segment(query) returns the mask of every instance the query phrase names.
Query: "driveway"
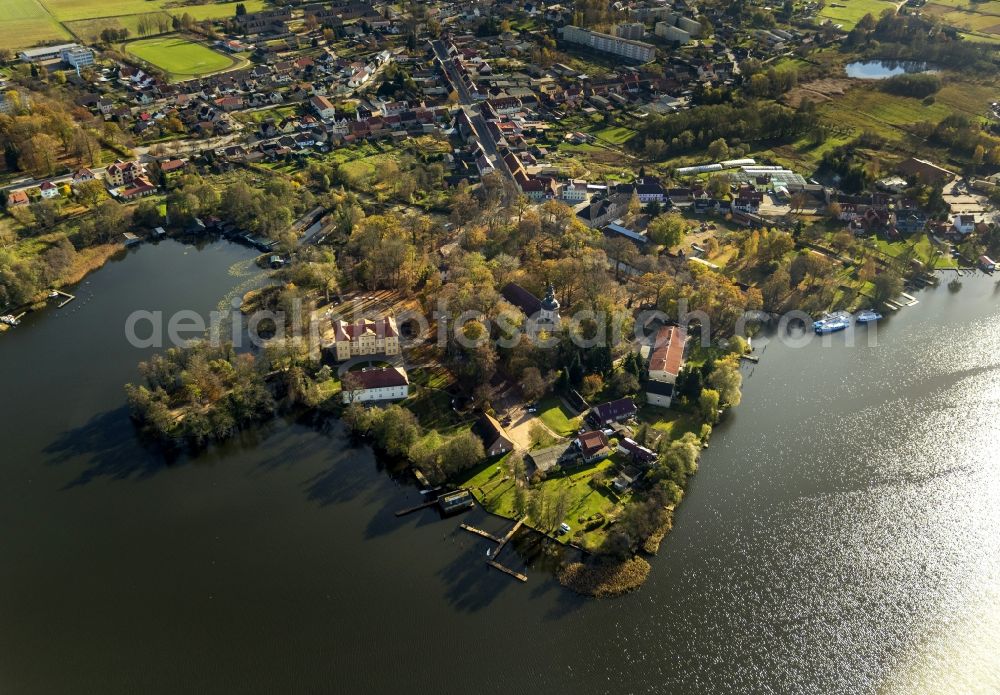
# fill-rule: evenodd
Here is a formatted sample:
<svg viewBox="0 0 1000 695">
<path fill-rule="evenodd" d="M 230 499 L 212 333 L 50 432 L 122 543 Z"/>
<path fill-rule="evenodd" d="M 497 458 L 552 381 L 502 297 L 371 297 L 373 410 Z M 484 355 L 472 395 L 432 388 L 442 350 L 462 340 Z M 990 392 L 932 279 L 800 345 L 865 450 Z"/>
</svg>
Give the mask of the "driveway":
<svg viewBox="0 0 1000 695">
<path fill-rule="evenodd" d="M 338 377 L 342 377 L 354 366 L 371 362 L 385 362 L 392 366 L 397 367 L 406 368 L 405 363 L 401 355 L 365 355 L 352 358 L 337 366 L 337 373 Z"/>
</svg>

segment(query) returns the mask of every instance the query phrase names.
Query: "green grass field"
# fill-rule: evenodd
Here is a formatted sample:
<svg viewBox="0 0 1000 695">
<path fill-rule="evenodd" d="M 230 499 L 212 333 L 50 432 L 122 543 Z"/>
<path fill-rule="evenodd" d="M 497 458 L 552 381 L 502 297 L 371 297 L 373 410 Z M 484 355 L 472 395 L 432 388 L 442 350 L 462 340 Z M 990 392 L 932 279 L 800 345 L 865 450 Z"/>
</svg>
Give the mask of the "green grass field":
<svg viewBox="0 0 1000 695">
<path fill-rule="evenodd" d="M 126 45 L 127 52 L 158 67 L 171 74 L 174 78 L 183 79 L 208 74 L 229 68 L 234 63 L 231 59 L 200 44 L 175 36 L 146 39 L 132 42 Z"/>
<path fill-rule="evenodd" d="M 581 418 L 572 416 L 571 412 L 564 406 L 558 397 L 552 396 L 540 402 L 538 416 L 547 427 L 560 436 L 569 437 L 575 434 L 580 426 Z"/>
<path fill-rule="evenodd" d="M 166 0 L 117 0 L 111 4 L 102 0 L 39 0 L 58 21 L 69 21 L 111 16 L 147 13 L 162 9 L 162 5 L 166 4 Z"/>
<path fill-rule="evenodd" d="M 827 4 L 820 13 L 820 17 L 829 19 L 836 24 L 841 24 L 845 30 L 851 30 L 862 17 L 870 13 L 877 19 L 883 10 L 894 8 L 895 4 L 886 0 L 837 0 Z"/>
<path fill-rule="evenodd" d="M 833 129 L 824 143 L 815 147 L 806 136 L 790 144 L 775 147 L 766 152 L 779 162 L 796 169 L 811 172 L 817 167 L 824 153 L 854 139 L 866 131 L 874 132 L 887 140 L 890 144 L 904 149 L 917 147 L 923 154 L 940 158 L 947 153 L 935 151 L 924 142 L 909 137 L 916 123 L 925 122 L 937 123 L 953 112 L 975 118 L 983 116 L 988 106 L 996 97 L 996 89 L 988 80 L 974 81 L 965 76 L 948 73 L 942 77 L 943 88 L 934 96 L 934 103 L 925 104 L 919 99 L 889 94 L 880 90 L 877 83 L 859 84 L 842 95 L 822 104 L 820 110 L 823 122 Z"/>
<path fill-rule="evenodd" d="M 619 505 L 606 491 L 594 487 L 590 482 L 595 473 L 613 468 L 615 464 L 612 459 L 606 459 L 593 466 L 575 470 L 567 475 L 553 477 L 535 486 L 554 498 L 563 489 L 567 489 L 571 501 L 569 509 L 563 521 L 575 531 L 580 529 L 580 518 L 586 519 L 598 513 L 610 516 Z M 514 487 L 511 479 L 504 480 L 505 474 L 501 458 L 500 462 L 490 461 L 472 470 L 458 486 L 469 488 L 484 507 L 494 513 L 514 519 Z M 607 528 L 603 527 L 584 534 L 582 541 L 585 546 L 593 548 L 601 544 L 607 532 Z M 572 534 L 557 537 L 562 542 L 570 541 Z"/>
<path fill-rule="evenodd" d="M 238 2 L 229 2 L 225 3 L 218 3 L 165 8 L 173 14 L 180 15 L 186 12 L 196 20 L 213 19 L 220 19 L 235 16 L 235 9 Z M 265 0 L 244 0 L 244 4 L 248 12 L 255 12 L 264 9 L 266 5 Z"/>
<path fill-rule="evenodd" d="M 929 267 L 933 256 L 934 244 L 926 234 L 919 234 L 909 239 L 891 242 L 880 237 L 875 240 L 878 250 L 885 255 L 896 258 L 913 249 L 913 257 Z M 934 268 L 941 269 L 958 268 L 957 260 L 946 254 L 938 253 Z"/>
<path fill-rule="evenodd" d="M 614 145 L 622 145 L 636 135 L 636 131 L 630 128 L 619 126 L 606 128 L 592 132 L 595 137 L 599 139 Z"/>
<path fill-rule="evenodd" d="M 0 46 L 19 49 L 50 41 L 68 40 L 74 37 L 84 41 L 93 41 L 104 28 L 127 28 L 136 36 L 139 19 L 144 15 L 156 15 L 164 12 L 179 16 L 186 12 L 197 20 L 222 18 L 234 16 L 237 2 L 213 3 L 198 5 L 176 5 L 174 0 L 120 0 L 110 3 L 99 0 L 1 0 L 0 5 Z M 250 13 L 265 8 L 266 0 L 245 0 L 244 4 Z"/>
<path fill-rule="evenodd" d="M 924 13 L 938 17 L 944 22 L 957 28 L 991 34 L 1000 34 L 1000 2 L 987 2 L 975 4 L 970 3 L 959 6 L 953 3 L 945 1 L 929 3 L 922 9 Z"/>
<path fill-rule="evenodd" d="M 69 34 L 46 10 L 38 0 L 4 0 L 0 21 L 0 46 L 15 49 L 29 47 L 41 42 L 68 39 Z"/>
<path fill-rule="evenodd" d="M 102 31 L 106 29 L 126 29 L 130 32 L 130 36 L 139 36 L 139 23 L 144 17 L 154 21 L 163 18 L 170 19 L 170 15 L 165 12 L 147 12 L 149 13 L 106 17 L 101 17 L 90 19 L 67 21 L 63 23 L 66 28 L 82 42 L 93 42 L 98 40 Z"/>
</svg>

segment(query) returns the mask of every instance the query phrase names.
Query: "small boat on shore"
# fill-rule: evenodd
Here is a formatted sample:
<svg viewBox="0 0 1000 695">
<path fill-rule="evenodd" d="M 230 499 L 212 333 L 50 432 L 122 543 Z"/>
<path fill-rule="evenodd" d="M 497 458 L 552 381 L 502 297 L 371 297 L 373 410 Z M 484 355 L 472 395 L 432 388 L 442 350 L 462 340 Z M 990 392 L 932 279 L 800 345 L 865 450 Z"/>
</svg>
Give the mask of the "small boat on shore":
<svg viewBox="0 0 1000 695">
<path fill-rule="evenodd" d="M 883 318 L 881 314 L 873 310 L 865 310 L 858 313 L 855 318 L 858 323 L 870 323 L 875 322 Z"/>
<path fill-rule="evenodd" d="M 816 333 L 820 334 L 831 333 L 844 330 L 851 325 L 851 315 L 844 312 L 837 312 L 833 314 L 827 314 L 822 318 L 814 322 L 813 326 Z"/>
<path fill-rule="evenodd" d="M 13 327 L 18 325 L 19 323 L 18 319 L 12 315 L 4 315 L 0 317 L 0 323 L 2 323 Z"/>
</svg>

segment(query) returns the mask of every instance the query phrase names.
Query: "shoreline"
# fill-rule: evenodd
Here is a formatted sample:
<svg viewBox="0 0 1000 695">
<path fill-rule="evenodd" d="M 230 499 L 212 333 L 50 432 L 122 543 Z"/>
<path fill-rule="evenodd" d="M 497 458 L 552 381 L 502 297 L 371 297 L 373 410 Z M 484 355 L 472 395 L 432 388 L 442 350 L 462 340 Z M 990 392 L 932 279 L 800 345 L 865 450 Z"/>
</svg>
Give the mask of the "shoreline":
<svg viewBox="0 0 1000 695">
<path fill-rule="evenodd" d="M 124 254 L 126 247 L 116 244 L 102 244 L 78 250 L 73 263 L 61 277 L 52 282 L 49 288 L 35 296 L 32 301 L 8 310 L 13 315 L 34 313 L 47 308 L 47 292 L 52 289 L 62 290 L 69 286 L 78 284 L 91 274 L 102 268 L 118 254 Z M 0 324 L 0 335 L 14 327 L 6 324 Z"/>
</svg>

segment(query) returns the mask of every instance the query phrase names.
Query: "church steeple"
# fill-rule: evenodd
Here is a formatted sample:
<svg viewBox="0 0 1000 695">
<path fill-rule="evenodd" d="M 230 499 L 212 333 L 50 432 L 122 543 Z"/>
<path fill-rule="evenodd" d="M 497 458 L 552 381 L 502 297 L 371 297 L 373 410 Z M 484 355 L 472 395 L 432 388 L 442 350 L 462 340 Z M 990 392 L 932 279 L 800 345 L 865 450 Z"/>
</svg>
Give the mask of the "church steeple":
<svg viewBox="0 0 1000 695">
<path fill-rule="evenodd" d="M 556 298 L 553 283 L 548 283 L 546 296 L 541 300 L 540 319 L 547 320 L 558 322 L 560 317 L 559 314 L 560 304 Z"/>
</svg>

